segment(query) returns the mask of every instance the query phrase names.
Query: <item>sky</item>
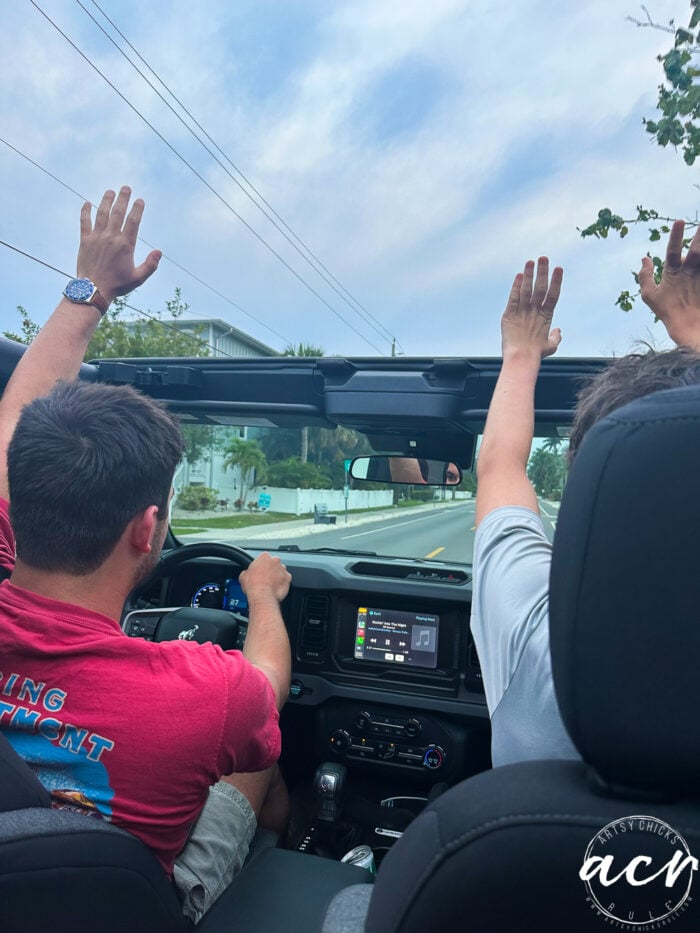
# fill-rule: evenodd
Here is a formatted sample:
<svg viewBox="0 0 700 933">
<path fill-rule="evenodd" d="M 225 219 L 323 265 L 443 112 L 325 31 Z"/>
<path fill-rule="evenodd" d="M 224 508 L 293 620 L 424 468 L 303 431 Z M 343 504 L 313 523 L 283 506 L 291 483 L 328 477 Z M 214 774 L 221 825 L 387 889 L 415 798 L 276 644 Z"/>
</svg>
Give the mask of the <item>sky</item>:
<svg viewBox="0 0 700 933">
<path fill-rule="evenodd" d="M 566 271 L 555 322 L 565 335 L 558 356 L 605 356 L 629 352 L 640 338 L 667 347 L 665 333 L 640 300 L 629 314 L 613 304 L 650 245 L 641 231 L 603 242 L 579 237 L 603 206 L 629 218 L 640 203 L 675 217 L 696 217 L 698 171 L 684 165 L 681 154 L 652 144 L 641 120 L 653 117 L 662 70 L 655 56 L 672 46 L 671 35 L 627 21 L 645 14 L 635 0 L 517 0 L 197 0 L 8 0 L 0 5 L 0 239 L 68 274 L 74 274 L 82 198 L 98 203 L 104 188 L 128 184 L 147 204 L 140 234 L 166 254 L 155 276 L 131 296 L 130 304 L 147 311 L 162 310 L 179 286 L 191 317 L 221 318 L 278 351 L 299 341 L 320 346 L 328 355 L 371 356 L 395 351 L 410 356 L 499 356 L 499 321 L 513 277 L 527 259 L 545 255 Z M 41 324 L 56 305 L 65 277 L 5 247 L 0 247 L 0 330 L 19 330 L 18 304 Z M 111 36 L 180 114 L 158 78 L 174 93 L 218 147 L 183 125 L 98 26 Z M 689 0 L 647 0 L 656 22 L 687 24 Z M 254 186 L 287 240 L 247 195 L 239 170 Z M 105 13 L 142 59 L 115 32 Z M 150 248 L 139 243 L 138 262 Z"/>
</svg>

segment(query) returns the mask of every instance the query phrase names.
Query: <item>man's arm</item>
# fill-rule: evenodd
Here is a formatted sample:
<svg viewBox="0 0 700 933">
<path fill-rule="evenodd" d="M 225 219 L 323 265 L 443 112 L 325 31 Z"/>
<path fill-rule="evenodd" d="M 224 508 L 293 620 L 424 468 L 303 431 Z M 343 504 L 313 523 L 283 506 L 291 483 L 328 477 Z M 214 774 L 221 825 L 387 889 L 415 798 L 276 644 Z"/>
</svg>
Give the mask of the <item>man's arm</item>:
<svg viewBox="0 0 700 933">
<path fill-rule="evenodd" d="M 663 323 L 671 339 L 679 346 L 686 346 L 700 352 L 700 227 L 695 234 L 685 258 L 682 257 L 684 221 L 678 220 L 673 223 L 669 238 L 666 257 L 660 283 L 656 285 L 653 273 L 653 261 L 647 256 L 642 259 L 642 266 L 638 275 L 641 297 Z"/>
<path fill-rule="evenodd" d="M 23 407 L 34 399 L 48 393 L 57 381 L 76 378 L 90 339 L 101 318 L 100 312 L 92 305 L 76 304 L 63 297 L 51 316 L 23 355 L 11 377 L 0 402 L 0 497 L 9 499 L 7 476 L 7 450 Z M 94 227 L 91 222 L 91 204 L 85 203 L 81 211 L 79 252 L 77 262 L 77 275 L 93 282 L 108 303 L 143 283 L 157 268 L 161 255 L 157 250 L 152 251 L 140 266 L 134 266 L 134 250 L 144 207 L 143 200 L 136 200 L 127 216 L 127 210 L 131 189 L 123 186 L 116 198 L 113 191 L 106 191 L 96 212 Z"/>
<path fill-rule="evenodd" d="M 554 268 L 550 284 L 548 259 L 543 257 L 538 260 L 536 276 L 533 287 L 534 263 L 530 260 L 515 278 L 501 323 L 503 363 L 490 406 L 477 465 L 476 524 L 480 523 L 491 511 L 503 506 L 522 506 L 538 512 L 537 499 L 526 471 L 534 430 L 534 390 L 542 358 L 554 354 L 561 340 L 560 329 L 549 330 L 560 291 L 563 273 L 560 267 Z"/>
<path fill-rule="evenodd" d="M 249 623 L 243 653 L 245 657 L 267 677 L 275 693 L 277 708 L 281 709 L 288 697 L 291 677 L 291 650 L 287 631 L 280 610 L 280 604 L 287 594 L 292 577 L 279 559 L 265 552 L 257 557 L 246 571 L 241 572 L 239 580 L 249 602 Z"/>
</svg>

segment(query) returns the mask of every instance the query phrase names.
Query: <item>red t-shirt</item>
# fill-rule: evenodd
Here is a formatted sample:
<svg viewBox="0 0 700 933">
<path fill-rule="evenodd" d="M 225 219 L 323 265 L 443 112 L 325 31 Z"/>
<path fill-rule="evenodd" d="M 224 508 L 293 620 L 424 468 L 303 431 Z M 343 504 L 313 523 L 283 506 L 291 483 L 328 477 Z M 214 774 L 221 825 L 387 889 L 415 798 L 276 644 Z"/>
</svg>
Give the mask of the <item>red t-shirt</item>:
<svg viewBox="0 0 700 933">
<path fill-rule="evenodd" d="M 153 850 L 169 874 L 205 801 L 209 787 L 224 774 L 264 770 L 279 757 L 281 740 L 274 694 L 268 679 L 237 651 L 224 652 L 217 646 L 177 640 L 157 644 L 126 636 L 115 620 L 96 612 L 33 594 L 6 581 L 0 585 L 0 729 L 49 790 L 56 804 L 93 813 L 133 833 Z M 7 503 L 0 498 L 0 566 L 11 567 L 14 562 L 14 537 L 7 513 Z"/>
</svg>

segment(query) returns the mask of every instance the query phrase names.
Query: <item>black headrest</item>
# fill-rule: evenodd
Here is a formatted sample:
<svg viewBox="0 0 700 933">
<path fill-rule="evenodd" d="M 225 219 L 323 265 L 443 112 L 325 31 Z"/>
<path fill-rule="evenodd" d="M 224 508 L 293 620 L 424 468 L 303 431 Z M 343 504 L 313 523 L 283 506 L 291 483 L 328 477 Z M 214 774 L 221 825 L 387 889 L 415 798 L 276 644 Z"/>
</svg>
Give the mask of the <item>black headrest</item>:
<svg viewBox="0 0 700 933">
<path fill-rule="evenodd" d="M 698 795 L 700 791 L 700 742 L 696 736 L 700 714 L 700 385 L 658 392 L 628 404 L 600 421 L 587 435 L 572 466 L 557 523 L 550 579 L 550 635 L 555 689 L 565 725 L 583 757 L 607 784 L 648 791 Z"/>
</svg>

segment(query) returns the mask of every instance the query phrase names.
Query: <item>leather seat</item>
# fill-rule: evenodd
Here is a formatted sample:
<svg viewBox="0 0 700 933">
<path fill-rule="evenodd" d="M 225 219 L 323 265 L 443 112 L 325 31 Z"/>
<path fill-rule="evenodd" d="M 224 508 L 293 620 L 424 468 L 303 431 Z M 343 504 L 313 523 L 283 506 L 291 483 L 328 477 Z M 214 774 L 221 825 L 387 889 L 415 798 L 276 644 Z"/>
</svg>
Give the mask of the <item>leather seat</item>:
<svg viewBox="0 0 700 933">
<path fill-rule="evenodd" d="M 700 857 L 700 619 L 700 386 L 657 392 L 621 408 L 591 429 L 573 465 L 560 511 L 553 552 L 550 591 L 550 623 L 553 675 L 563 720 L 584 761 L 535 761 L 498 768 L 471 778 L 443 795 L 413 822 L 382 863 L 373 890 L 361 893 L 367 917 L 354 928 L 376 933 L 513 931 L 531 933 L 667 928 L 676 932 L 700 930 L 700 880 L 690 860 L 672 885 L 663 867 L 668 859 Z M 592 874 L 588 887 L 580 875 L 586 856 L 598 859 L 587 866 L 600 869 L 606 856 L 612 856 L 606 882 L 628 869 L 615 884 L 601 884 L 601 875 Z M 342 912 L 343 892 L 332 906 L 325 929 L 332 930 Z M 661 868 L 659 878 L 645 885 L 637 883 Z"/>
<path fill-rule="evenodd" d="M 0 733 L 0 929 L 5 933 L 33 933 L 50 929 L 54 933 L 179 933 L 193 928 L 183 917 L 177 893 L 152 853 L 136 837 L 101 820 L 51 808 L 49 796 L 30 769 Z M 319 929 L 328 905 L 336 893 L 350 885 L 364 885 L 373 880 L 368 872 L 354 866 L 273 848 L 253 857 L 197 926 L 198 933 L 287 933 L 291 915 L 299 929 Z"/>
<path fill-rule="evenodd" d="M 175 890 L 155 858 L 137 838 L 105 822 L 72 812 L 51 809 L 49 795 L 27 765 L 14 751 L 5 737 L 0 733 L 0 929 L 9 933 L 48 930 L 63 933 L 96 930 L 106 933 L 122 933 L 127 929 L 136 933 L 178 933 L 189 928 L 183 917 Z"/>
</svg>

